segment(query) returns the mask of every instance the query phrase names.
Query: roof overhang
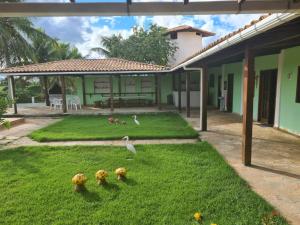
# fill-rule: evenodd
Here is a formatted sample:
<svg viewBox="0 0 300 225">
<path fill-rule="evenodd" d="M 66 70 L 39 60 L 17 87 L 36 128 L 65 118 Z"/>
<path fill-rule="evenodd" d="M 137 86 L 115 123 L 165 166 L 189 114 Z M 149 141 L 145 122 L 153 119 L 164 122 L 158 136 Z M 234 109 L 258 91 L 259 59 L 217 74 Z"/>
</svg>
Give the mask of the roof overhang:
<svg viewBox="0 0 300 225">
<path fill-rule="evenodd" d="M 263 20 L 248 28 L 239 33 L 218 44 L 198 55 L 172 68 L 170 72 L 175 71 L 179 69 L 188 67 L 194 63 L 214 54 L 231 46 L 235 45 L 253 37 L 257 35 L 272 29 L 273 28 L 285 23 L 296 18 L 300 16 L 299 14 L 291 13 L 282 13 L 278 14 L 275 14 L 271 15 Z"/>
<path fill-rule="evenodd" d="M 73 76 L 92 75 L 129 75 L 146 74 L 150 74 L 167 73 L 171 71 L 169 70 L 164 70 L 160 71 L 110 71 L 104 72 L 106 71 L 100 72 L 87 72 L 89 71 L 79 72 L 29 72 L 23 73 L 25 72 L 15 73 L 1 73 L 0 71 L 0 75 L 5 76 Z"/>
<path fill-rule="evenodd" d="M 125 2 L 117 2 L 71 3 L 0 3 L 0 17 L 11 17 L 44 16 L 122 16 L 131 15 L 136 16 L 143 15 L 147 15 L 151 16 L 156 15 L 189 15 L 212 14 L 226 14 L 249 13 L 270 13 L 291 12 L 300 11 L 300 2 L 297 0 L 246 0 L 242 1 L 228 0 L 208 1 L 190 2 L 185 4 L 182 2 L 132 2 L 129 4 Z"/>
</svg>

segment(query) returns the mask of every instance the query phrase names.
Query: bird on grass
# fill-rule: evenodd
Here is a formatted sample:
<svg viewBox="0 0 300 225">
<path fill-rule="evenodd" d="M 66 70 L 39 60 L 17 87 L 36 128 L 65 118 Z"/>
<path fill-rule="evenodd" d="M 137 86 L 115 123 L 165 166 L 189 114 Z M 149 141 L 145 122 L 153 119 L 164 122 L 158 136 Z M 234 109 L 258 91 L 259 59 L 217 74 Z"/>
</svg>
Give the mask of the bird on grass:
<svg viewBox="0 0 300 225">
<path fill-rule="evenodd" d="M 140 122 L 137 120 L 137 116 L 136 115 L 132 116 L 134 117 L 134 122 L 138 125 L 140 125 Z"/>
<path fill-rule="evenodd" d="M 125 140 L 125 143 L 127 150 L 135 154 L 137 153 L 135 148 L 133 144 L 129 143 L 129 138 L 130 137 L 126 136 L 122 138 L 124 139 L 122 140 Z"/>
</svg>

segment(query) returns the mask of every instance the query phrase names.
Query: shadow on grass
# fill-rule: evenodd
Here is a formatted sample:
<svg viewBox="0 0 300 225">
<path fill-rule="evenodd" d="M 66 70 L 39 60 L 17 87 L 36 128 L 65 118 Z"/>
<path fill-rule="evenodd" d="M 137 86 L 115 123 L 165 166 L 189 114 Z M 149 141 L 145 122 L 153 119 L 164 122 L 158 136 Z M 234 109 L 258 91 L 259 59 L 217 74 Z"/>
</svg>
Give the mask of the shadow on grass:
<svg viewBox="0 0 300 225">
<path fill-rule="evenodd" d="M 130 186 L 134 186 L 138 184 L 137 183 L 134 179 L 130 178 L 127 178 L 123 180 L 124 183 Z"/>
<path fill-rule="evenodd" d="M 13 150 L 6 150 L 0 153 L 0 162 L 3 161 L 9 161 L 11 162 L 10 166 L 4 167 L 2 167 L 6 169 L 11 172 L 12 168 L 18 168 L 23 170 L 27 172 L 28 173 L 38 173 L 41 171 L 34 165 L 41 163 L 42 163 L 42 154 L 36 151 L 32 151 L 28 150 L 24 147 L 20 147 Z"/>
<path fill-rule="evenodd" d="M 81 192 L 79 192 L 84 199 L 85 201 L 90 202 L 97 202 L 101 201 L 101 199 L 99 195 L 97 194 L 99 193 L 89 191 L 89 190 L 86 189 Z"/>
<path fill-rule="evenodd" d="M 120 189 L 118 185 L 116 184 L 110 183 L 106 183 L 102 185 L 105 190 L 112 191 L 119 191 Z"/>
</svg>

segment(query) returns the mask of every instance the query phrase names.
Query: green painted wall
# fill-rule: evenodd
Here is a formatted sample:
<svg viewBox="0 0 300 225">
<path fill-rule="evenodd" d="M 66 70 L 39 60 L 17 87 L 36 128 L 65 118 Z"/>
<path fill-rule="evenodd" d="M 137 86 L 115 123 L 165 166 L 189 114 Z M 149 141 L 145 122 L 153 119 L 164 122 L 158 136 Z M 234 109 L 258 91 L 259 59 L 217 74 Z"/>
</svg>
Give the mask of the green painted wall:
<svg viewBox="0 0 300 225">
<path fill-rule="evenodd" d="M 278 56 L 277 54 L 275 55 L 270 55 L 258 57 L 255 58 L 255 87 L 254 94 L 253 113 L 253 119 L 256 120 L 257 120 L 258 116 L 258 108 L 259 90 L 259 82 L 260 72 L 265 70 L 276 69 L 278 68 Z"/>
<path fill-rule="evenodd" d="M 241 101 L 242 81 L 242 77 L 243 63 L 241 62 L 235 62 L 237 63 L 225 64 L 224 67 L 223 71 L 224 75 L 224 81 L 226 81 L 228 76 L 228 74 L 233 74 L 234 79 L 233 90 L 233 113 L 241 114 Z"/>
<path fill-rule="evenodd" d="M 94 82 L 97 78 L 97 76 L 86 76 L 85 79 L 85 86 L 87 95 L 86 96 L 87 104 L 89 105 L 93 105 L 95 101 L 103 100 L 104 98 L 102 95 L 98 94 L 94 94 Z M 162 76 L 162 90 L 161 100 L 163 104 L 167 104 L 167 96 L 172 94 L 173 83 L 172 82 L 172 76 L 171 74 L 167 74 Z M 76 92 L 74 93 L 69 93 L 71 94 L 75 94 L 81 98 L 81 102 L 83 102 L 82 86 L 82 82 L 81 78 L 77 77 L 79 78 L 73 78 L 76 85 Z M 142 77 L 140 76 L 133 76 L 136 81 L 136 90 L 137 92 L 141 92 L 141 81 Z M 113 91 L 118 94 L 118 79 L 115 75 L 113 78 Z M 123 93 L 125 89 L 125 81 L 128 76 L 121 76 L 121 89 Z M 152 83 L 152 92 L 155 92 L 155 78 L 152 74 L 148 76 L 151 77 Z M 155 94 L 151 95 L 146 96 L 154 101 L 155 101 Z M 102 75 L 101 77 L 102 77 L 106 75 Z"/>
<path fill-rule="evenodd" d="M 280 106 L 280 110 L 279 127 L 286 130 L 300 135 L 300 103 L 295 103 L 296 92 L 296 88 L 298 68 L 300 65 L 299 55 L 300 53 L 300 46 L 290 49 L 286 49 L 284 53 L 283 64 L 283 68 L 281 80 L 281 91 Z"/>
<path fill-rule="evenodd" d="M 208 91 L 209 90 L 208 104 L 211 106 L 217 107 L 218 105 L 218 76 L 222 74 L 222 68 L 220 67 L 213 67 L 208 69 L 208 73 L 210 77 L 213 76 L 214 81 L 214 85 L 213 87 L 209 85 Z"/>
</svg>

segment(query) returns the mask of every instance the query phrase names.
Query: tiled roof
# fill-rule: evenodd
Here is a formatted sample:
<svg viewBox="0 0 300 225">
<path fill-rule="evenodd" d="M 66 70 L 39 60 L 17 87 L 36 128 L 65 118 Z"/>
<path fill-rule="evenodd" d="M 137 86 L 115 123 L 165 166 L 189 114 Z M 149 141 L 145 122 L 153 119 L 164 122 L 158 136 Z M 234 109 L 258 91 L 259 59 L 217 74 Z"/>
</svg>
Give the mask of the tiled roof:
<svg viewBox="0 0 300 225">
<path fill-rule="evenodd" d="M 193 28 L 195 27 L 184 25 L 180 25 L 182 26 L 178 26 L 167 30 L 166 34 L 168 34 L 174 32 L 196 32 L 202 34 L 203 37 L 214 36 L 215 34 L 215 33 L 203 30 L 198 28 Z"/>
<path fill-rule="evenodd" d="M 0 71 L 0 73 L 43 73 L 64 72 L 123 72 L 130 71 L 149 72 L 166 71 L 169 69 L 163 66 L 152 64 L 138 62 L 115 58 L 109 58 L 107 59 L 75 59 L 56 61 L 49 62 L 45 63 L 33 64 L 15 67 L 7 68 Z"/>
<path fill-rule="evenodd" d="M 238 34 L 250 27 L 261 21 L 266 18 L 270 16 L 272 14 L 267 14 L 269 15 L 264 15 L 259 17 L 257 20 L 253 20 L 248 24 L 241 28 L 226 35 L 222 37 L 211 43 L 202 49 L 198 52 L 190 56 L 175 66 L 175 67 L 201 54 L 215 46 L 225 41 L 233 36 Z"/>
</svg>

